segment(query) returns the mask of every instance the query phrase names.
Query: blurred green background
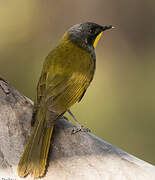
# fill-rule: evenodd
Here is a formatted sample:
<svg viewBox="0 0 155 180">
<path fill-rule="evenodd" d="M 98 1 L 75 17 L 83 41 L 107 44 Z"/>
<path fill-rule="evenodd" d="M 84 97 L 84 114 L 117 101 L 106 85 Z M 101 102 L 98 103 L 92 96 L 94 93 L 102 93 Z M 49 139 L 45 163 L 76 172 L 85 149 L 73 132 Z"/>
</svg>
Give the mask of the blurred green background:
<svg viewBox="0 0 155 180">
<path fill-rule="evenodd" d="M 155 1 L 135 0 L 126 1 L 122 0 L 96 0 L 98 1 L 82 0 L 75 1 L 69 0 L 54 1 L 48 0 L 13 0 L 15 1 L 6 0 L 0 2 L 0 76 L 6 79 L 16 88 L 25 95 L 33 99 L 36 90 L 36 86 L 42 66 L 43 61 L 48 53 L 59 41 L 65 30 L 74 24 L 87 21 L 95 22 L 104 25 L 112 24 L 117 27 L 113 31 L 105 32 L 96 49 L 97 59 L 97 67 L 95 77 L 91 85 L 81 103 L 75 105 L 72 109 L 79 121 L 85 126 L 90 128 L 93 133 L 116 146 L 138 157 L 155 165 L 155 93 L 155 5 Z"/>
</svg>

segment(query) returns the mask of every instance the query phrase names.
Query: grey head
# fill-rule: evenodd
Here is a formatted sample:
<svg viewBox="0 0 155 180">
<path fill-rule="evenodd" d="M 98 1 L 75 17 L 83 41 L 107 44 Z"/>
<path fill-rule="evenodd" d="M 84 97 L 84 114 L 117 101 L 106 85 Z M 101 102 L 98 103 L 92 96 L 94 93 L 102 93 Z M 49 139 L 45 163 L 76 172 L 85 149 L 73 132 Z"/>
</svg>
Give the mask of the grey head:
<svg viewBox="0 0 155 180">
<path fill-rule="evenodd" d="M 77 24 L 71 27 L 68 31 L 68 39 L 70 40 L 77 45 L 82 48 L 89 52 L 93 56 L 95 56 L 94 47 L 94 43 L 99 34 L 104 31 L 110 29 L 114 27 L 112 25 L 106 26 L 102 26 L 95 23 L 90 22 L 87 22 L 83 23 Z"/>
</svg>

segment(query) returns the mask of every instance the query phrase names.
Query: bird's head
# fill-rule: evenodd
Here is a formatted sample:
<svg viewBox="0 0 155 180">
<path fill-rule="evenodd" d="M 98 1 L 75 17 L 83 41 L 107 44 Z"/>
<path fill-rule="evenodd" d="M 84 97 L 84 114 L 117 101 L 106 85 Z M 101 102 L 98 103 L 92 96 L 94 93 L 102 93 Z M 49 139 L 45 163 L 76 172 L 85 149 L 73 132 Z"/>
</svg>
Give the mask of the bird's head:
<svg viewBox="0 0 155 180">
<path fill-rule="evenodd" d="M 86 23 L 77 24 L 73 26 L 67 31 L 68 37 L 69 41 L 70 40 L 77 45 L 84 49 L 89 51 L 95 48 L 97 44 L 97 43 L 104 31 L 108 30 L 115 27 L 111 26 L 113 25 L 106 26 L 102 26 L 95 23 L 89 22 L 84 22 Z"/>
</svg>

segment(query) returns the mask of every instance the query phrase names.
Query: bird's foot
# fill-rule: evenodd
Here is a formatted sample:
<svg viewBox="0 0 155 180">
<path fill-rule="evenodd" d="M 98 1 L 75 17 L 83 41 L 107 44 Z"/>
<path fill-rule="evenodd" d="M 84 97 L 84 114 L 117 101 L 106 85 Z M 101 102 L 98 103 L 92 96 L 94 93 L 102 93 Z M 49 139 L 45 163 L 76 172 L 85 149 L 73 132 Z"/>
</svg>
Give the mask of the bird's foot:
<svg viewBox="0 0 155 180">
<path fill-rule="evenodd" d="M 0 86 L 6 95 L 8 95 L 10 92 L 10 90 L 6 81 L 1 78 L 0 79 Z"/>
<path fill-rule="evenodd" d="M 74 134 L 78 132 L 90 132 L 90 130 L 91 129 L 85 128 L 82 126 L 77 126 L 72 129 L 72 134 Z"/>
</svg>

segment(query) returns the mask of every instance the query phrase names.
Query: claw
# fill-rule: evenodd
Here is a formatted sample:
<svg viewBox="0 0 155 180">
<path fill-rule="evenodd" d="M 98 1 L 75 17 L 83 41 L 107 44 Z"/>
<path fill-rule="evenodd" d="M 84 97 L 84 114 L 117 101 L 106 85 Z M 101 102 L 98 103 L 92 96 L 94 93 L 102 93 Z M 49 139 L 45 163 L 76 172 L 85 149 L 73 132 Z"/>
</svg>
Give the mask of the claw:
<svg viewBox="0 0 155 180">
<path fill-rule="evenodd" d="M 78 132 L 90 132 L 90 129 L 86 128 L 82 127 L 84 126 L 78 126 L 80 127 L 75 127 L 72 129 L 72 133 L 70 134 L 74 134 Z"/>
</svg>

